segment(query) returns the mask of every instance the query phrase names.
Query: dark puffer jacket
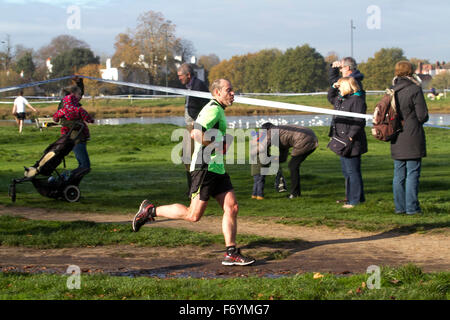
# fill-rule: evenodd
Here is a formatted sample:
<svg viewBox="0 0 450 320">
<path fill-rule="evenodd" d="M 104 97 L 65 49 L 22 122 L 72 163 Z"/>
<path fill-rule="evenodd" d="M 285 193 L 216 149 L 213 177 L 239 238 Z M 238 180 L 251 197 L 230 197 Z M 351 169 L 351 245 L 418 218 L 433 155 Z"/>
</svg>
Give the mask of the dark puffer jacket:
<svg viewBox="0 0 450 320">
<path fill-rule="evenodd" d="M 403 124 L 403 130 L 398 134 L 397 139 L 391 142 L 391 153 L 392 159 L 399 160 L 407 160 L 418 159 L 426 156 L 426 143 L 425 134 L 423 128 L 423 124 L 428 121 L 429 117 L 427 107 L 421 87 L 408 78 L 401 77 L 394 80 L 394 89 L 404 85 L 408 85 L 396 94 L 396 105 Z"/>
<path fill-rule="evenodd" d="M 280 163 L 286 162 L 290 148 L 292 148 L 291 152 L 291 156 L 293 157 L 306 154 L 311 151 L 316 149 L 318 146 L 318 139 L 313 130 L 309 128 L 296 125 L 282 125 L 278 126 L 272 126 L 270 130 L 278 130 L 279 138 Z M 269 147 L 272 143 L 272 138 L 273 133 L 271 131 L 267 139 L 267 144 Z"/>
<path fill-rule="evenodd" d="M 355 118 L 340 116 L 333 116 L 333 118 L 329 134 L 330 137 L 345 138 L 352 138 L 351 148 L 348 157 L 358 156 L 367 152 L 368 151 L 367 140 L 365 130 L 366 120 L 361 118 Z M 335 110 L 359 113 L 364 114 L 366 113 L 367 107 L 363 97 L 362 97 L 360 92 L 342 97 L 338 93 L 338 89 L 330 88 L 328 94 L 328 99 L 330 103 L 334 105 Z"/>
</svg>

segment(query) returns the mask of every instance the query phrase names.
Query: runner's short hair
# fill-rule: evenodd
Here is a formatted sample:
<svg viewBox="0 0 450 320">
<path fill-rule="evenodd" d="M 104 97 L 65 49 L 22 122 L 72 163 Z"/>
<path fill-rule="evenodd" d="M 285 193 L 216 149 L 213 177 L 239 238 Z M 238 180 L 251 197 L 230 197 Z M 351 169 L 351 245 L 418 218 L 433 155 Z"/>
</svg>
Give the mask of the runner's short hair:
<svg viewBox="0 0 450 320">
<path fill-rule="evenodd" d="M 214 90 L 216 90 L 216 89 L 220 91 L 221 90 L 223 86 L 223 82 L 226 82 L 224 81 L 231 82 L 227 79 L 215 79 L 211 84 L 209 88 L 210 92 L 210 93 L 214 95 Z"/>
</svg>

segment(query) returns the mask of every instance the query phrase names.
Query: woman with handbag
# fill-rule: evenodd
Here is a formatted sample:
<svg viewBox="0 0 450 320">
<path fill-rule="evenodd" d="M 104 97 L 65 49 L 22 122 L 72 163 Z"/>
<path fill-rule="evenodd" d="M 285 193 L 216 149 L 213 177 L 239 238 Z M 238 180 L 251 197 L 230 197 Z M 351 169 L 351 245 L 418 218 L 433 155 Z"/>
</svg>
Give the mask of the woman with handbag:
<svg viewBox="0 0 450 320">
<path fill-rule="evenodd" d="M 350 209 L 360 203 L 365 202 L 364 190 L 361 169 L 361 155 L 367 152 L 367 142 L 365 130 L 365 119 L 340 116 L 333 116 L 329 134 L 331 140 L 327 147 L 340 156 L 342 171 L 345 179 L 346 201 L 342 208 Z M 328 93 L 328 101 L 333 104 L 335 110 L 365 114 L 367 107 L 359 86 L 355 79 L 351 77 L 345 77 L 338 80 L 330 89 Z"/>
</svg>

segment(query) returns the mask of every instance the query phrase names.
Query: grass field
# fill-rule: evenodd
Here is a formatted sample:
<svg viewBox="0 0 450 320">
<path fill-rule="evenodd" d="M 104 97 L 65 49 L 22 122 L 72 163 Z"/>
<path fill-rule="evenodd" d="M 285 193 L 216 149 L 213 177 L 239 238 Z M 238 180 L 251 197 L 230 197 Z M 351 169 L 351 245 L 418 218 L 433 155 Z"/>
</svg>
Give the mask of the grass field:
<svg viewBox="0 0 450 320">
<path fill-rule="evenodd" d="M 448 228 L 450 207 L 450 181 L 442 178 L 450 176 L 449 156 L 450 144 L 447 131 L 433 128 L 427 128 L 428 155 L 423 162 L 420 190 L 420 199 L 424 214 L 408 217 L 394 214 L 392 195 L 392 178 L 393 162 L 390 158 L 389 145 L 369 138 L 369 152 L 363 156 L 362 169 L 367 201 L 350 212 L 338 207 L 335 201 L 344 197 L 344 185 L 338 157 L 327 149 L 327 128 L 317 127 L 315 131 L 319 138 L 319 148 L 302 164 L 302 198 L 287 202 L 284 194 L 275 193 L 273 187 L 274 177 L 268 176 L 266 184 L 266 201 L 255 202 L 250 199 L 252 184 L 249 164 L 227 165 L 241 207 L 240 215 L 253 216 L 274 216 L 283 218 L 284 223 L 290 224 L 339 226 L 368 231 L 381 231 L 399 229 L 428 232 L 444 232 Z M 154 199 L 159 205 L 177 202 L 188 204 L 187 199 L 182 196 L 186 190 L 184 166 L 171 163 L 171 150 L 178 142 L 171 142 L 171 132 L 178 127 L 168 125 L 126 125 L 122 126 L 95 126 L 91 128 L 92 140 L 87 144 L 92 164 L 92 171 L 83 181 L 81 186 L 83 201 L 70 205 L 70 210 L 111 213 L 129 213 L 145 198 Z M 24 135 L 19 135 L 13 127 L 0 127 L 0 181 L 3 191 L 0 195 L 0 203 L 12 205 L 6 193 L 10 180 L 23 176 L 23 166 L 29 166 L 39 159 L 46 146 L 58 138 L 58 128 L 49 129 L 41 133 L 34 128 L 26 127 Z M 67 203 L 42 197 L 29 183 L 17 186 L 17 205 L 22 206 L 67 210 Z M 211 203 L 207 214 L 216 215 L 222 214 L 218 205 Z M 69 169 L 77 166 L 72 152 L 66 160 Z M 289 179 L 287 167 L 283 164 L 285 175 Z M 277 210 L 267 210 L 268 202 L 271 206 Z"/>
<path fill-rule="evenodd" d="M 273 188 L 274 177 L 267 177 L 265 201 L 250 200 L 252 182 L 249 163 L 227 165 L 240 206 L 240 215 L 265 218 L 278 217 L 282 223 L 379 232 L 384 231 L 431 233 L 448 235 L 450 223 L 450 165 L 450 142 L 447 131 L 434 128 L 426 128 L 428 155 L 423 161 L 420 189 L 420 198 L 423 214 L 415 216 L 395 215 L 391 188 L 393 167 L 388 144 L 369 138 L 369 152 L 363 156 L 362 169 L 367 202 L 348 212 L 335 203 L 344 196 L 344 185 L 338 157 L 326 148 L 328 127 L 315 127 L 315 131 L 319 138 L 320 148 L 302 164 L 302 197 L 288 202 L 283 194 L 276 193 Z M 155 200 L 159 205 L 177 202 L 187 204 L 184 166 L 174 164 L 170 161 L 172 149 L 178 142 L 171 142 L 171 133 L 178 127 L 170 125 L 133 125 L 116 126 L 91 126 L 92 140 L 87 144 L 92 164 L 92 171 L 81 183 L 82 201 L 71 204 L 40 196 L 31 184 L 18 185 L 16 204 L 12 204 L 7 193 L 10 180 L 23 176 L 23 166 L 29 166 L 39 159 L 44 149 L 60 135 L 57 128 L 51 128 L 42 132 L 28 126 L 20 136 L 14 127 L 0 127 L 0 204 L 8 208 L 21 207 L 54 209 L 64 211 L 90 212 L 121 215 L 134 212 L 143 198 Z M 258 278 L 234 279 L 133 279 L 100 275 L 82 277 L 82 282 L 88 289 L 80 291 L 68 291 L 60 275 L 0 273 L 0 299 L 249 299 L 449 299 L 450 277 L 449 272 L 426 274 L 413 265 L 395 269 L 384 267 L 382 290 L 369 290 L 365 287 L 368 276 L 364 274 L 347 277 L 340 277 L 328 274 L 317 280 L 310 273 L 277 279 Z M 165 242 L 155 242 L 146 232 L 130 233 L 129 226 L 83 222 L 64 222 L 34 221 L 18 218 L 0 217 L 0 246 L 43 248 L 58 248 L 112 245 L 132 242 L 142 246 L 156 246 L 168 247 L 188 244 L 198 246 L 223 243 L 222 235 L 164 229 L 159 229 Z M 264 242 L 270 239 L 248 235 L 240 235 L 239 243 Z M 221 216 L 222 212 L 216 202 L 211 202 L 206 214 Z M 75 157 L 71 154 L 66 160 L 68 169 L 76 167 Z M 284 163 L 285 175 L 289 180 L 287 167 Z"/>
</svg>

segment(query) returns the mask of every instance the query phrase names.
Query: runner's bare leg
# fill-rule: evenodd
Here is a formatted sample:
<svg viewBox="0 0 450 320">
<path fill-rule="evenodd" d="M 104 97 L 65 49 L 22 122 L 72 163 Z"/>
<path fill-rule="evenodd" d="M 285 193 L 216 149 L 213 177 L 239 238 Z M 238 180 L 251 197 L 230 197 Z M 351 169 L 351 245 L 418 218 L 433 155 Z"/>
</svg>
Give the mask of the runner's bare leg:
<svg viewBox="0 0 450 320">
<path fill-rule="evenodd" d="M 239 207 L 233 190 L 217 195 L 216 199 L 223 209 L 224 213 L 223 216 L 222 225 L 223 235 L 224 233 L 225 244 L 227 247 L 232 246 L 236 246 L 237 222 L 237 216 Z"/>
<path fill-rule="evenodd" d="M 164 217 L 170 219 L 175 219 L 184 220 L 192 222 L 198 222 L 203 215 L 207 207 L 208 201 L 204 201 L 200 200 L 200 196 L 198 195 L 193 199 L 192 199 L 189 208 L 181 204 L 176 204 L 161 206 L 156 207 L 156 217 Z"/>
</svg>

